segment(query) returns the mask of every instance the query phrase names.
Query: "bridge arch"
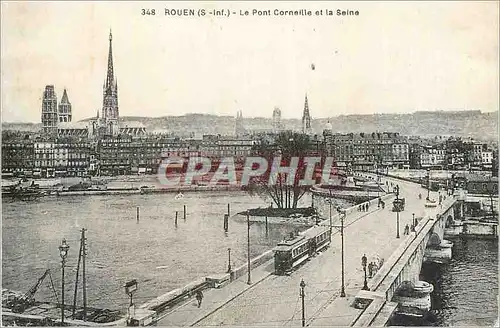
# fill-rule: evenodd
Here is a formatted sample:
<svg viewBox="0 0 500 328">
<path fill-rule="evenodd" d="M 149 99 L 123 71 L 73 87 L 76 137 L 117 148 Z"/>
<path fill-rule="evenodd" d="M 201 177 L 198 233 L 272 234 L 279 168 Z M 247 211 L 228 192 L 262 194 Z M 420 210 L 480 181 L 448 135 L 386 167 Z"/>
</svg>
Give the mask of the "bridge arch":
<svg viewBox="0 0 500 328">
<path fill-rule="evenodd" d="M 402 296 L 410 296 L 413 292 L 415 288 L 415 284 L 413 282 L 406 280 L 404 282 L 403 280 L 399 286 L 398 286 L 396 290 L 396 294 Z"/>
<path fill-rule="evenodd" d="M 438 234 L 437 235 L 434 231 L 429 238 L 427 245 L 432 246 L 437 246 L 441 244 L 441 239 Z"/>
<path fill-rule="evenodd" d="M 449 216 L 447 217 L 445 227 L 447 228 L 454 224 L 454 220 L 452 216 L 451 215 L 447 215 Z"/>
</svg>

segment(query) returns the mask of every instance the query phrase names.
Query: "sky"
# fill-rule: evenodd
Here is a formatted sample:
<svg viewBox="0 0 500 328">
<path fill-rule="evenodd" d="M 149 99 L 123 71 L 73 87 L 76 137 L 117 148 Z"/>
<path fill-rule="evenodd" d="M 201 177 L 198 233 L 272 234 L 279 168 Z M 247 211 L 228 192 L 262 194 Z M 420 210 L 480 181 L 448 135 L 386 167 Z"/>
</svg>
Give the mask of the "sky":
<svg viewBox="0 0 500 328">
<path fill-rule="evenodd" d="M 2 2 L 1 33 L 1 110 L 3 122 L 40 122 L 42 93 L 46 85 L 54 84 L 59 102 L 65 87 L 72 105 L 74 121 L 94 116 L 102 106 L 102 86 L 106 76 L 109 32 L 112 28 L 114 68 L 118 83 L 120 116 L 160 116 L 202 113 L 234 116 L 241 109 L 244 117 L 271 117 L 274 106 L 281 108 L 283 118 L 301 118 L 306 92 L 313 119 L 351 114 L 392 113 L 408 113 L 420 110 L 466 110 L 497 111 L 499 103 L 499 1 L 419 2 L 123 2 Z M 227 17 L 199 16 L 177 17 L 165 16 L 165 9 L 230 9 L 238 14 Z M 304 17 L 251 16 L 252 9 L 312 10 L 313 15 Z M 359 16 L 326 16 L 326 10 L 358 10 Z M 155 9 L 156 15 L 141 15 L 141 9 Z M 250 11 L 250 16 L 239 16 L 239 10 Z M 315 16 L 316 10 L 323 10 L 322 15 Z"/>
</svg>

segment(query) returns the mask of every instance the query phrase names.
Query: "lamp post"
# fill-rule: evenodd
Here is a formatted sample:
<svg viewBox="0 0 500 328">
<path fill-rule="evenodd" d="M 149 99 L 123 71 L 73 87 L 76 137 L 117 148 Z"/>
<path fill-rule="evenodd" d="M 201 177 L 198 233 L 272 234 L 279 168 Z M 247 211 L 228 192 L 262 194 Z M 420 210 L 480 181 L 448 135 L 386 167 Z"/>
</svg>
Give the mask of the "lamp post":
<svg viewBox="0 0 500 328">
<path fill-rule="evenodd" d="M 345 292 L 344 275 L 344 232 L 343 234 L 344 226 L 344 220 L 346 216 L 346 214 L 345 210 L 339 207 L 337 209 L 340 215 L 341 227 L 340 225 L 341 241 L 341 288 L 340 297 L 344 297 L 346 296 Z"/>
<path fill-rule="evenodd" d="M 251 279 L 251 270 L 250 251 L 250 226 L 249 213 L 247 210 L 247 267 L 248 265 L 247 269 L 248 273 L 247 284 L 250 285 L 252 284 Z"/>
<path fill-rule="evenodd" d="M 124 285 L 125 291 L 125 292 L 130 298 L 129 310 L 128 311 L 127 325 L 131 325 L 131 322 L 134 315 L 133 310 L 133 295 L 134 293 L 137 289 L 137 279 L 136 281 L 135 279 L 128 282 Z"/>
<path fill-rule="evenodd" d="M 70 247 L 66 244 L 66 239 L 63 239 L 61 245 L 59 246 L 60 256 L 62 260 L 61 262 L 62 264 L 62 281 L 61 294 L 62 298 L 61 309 L 61 323 L 64 324 L 64 319 L 65 299 L 64 293 L 65 289 L 65 276 L 64 272 L 66 260 L 67 255 Z"/>
<path fill-rule="evenodd" d="M 427 172 L 427 196 L 426 200 L 429 201 L 430 199 L 430 170 L 428 167 Z"/>
<path fill-rule="evenodd" d="M 330 230 L 330 240 L 331 242 L 332 230 L 332 191 L 333 190 L 329 189 L 330 198 L 328 199 L 329 205 L 329 212 Z"/>
<path fill-rule="evenodd" d="M 412 220 L 413 224 L 412 226 L 413 232 L 416 231 L 416 226 L 417 224 L 415 218 L 415 213 L 412 213 Z"/>
<path fill-rule="evenodd" d="M 399 198 L 399 185 L 396 185 L 395 190 L 396 188 L 396 194 L 395 207 L 397 215 L 397 234 L 396 238 L 400 238 L 399 225 L 399 213 L 400 209 Z"/>
<path fill-rule="evenodd" d="M 228 248 L 228 268 L 227 273 L 231 273 L 232 270 L 231 265 L 231 248 Z"/>
<path fill-rule="evenodd" d="M 362 258 L 362 265 L 364 273 L 364 284 L 362 290 L 369 290 L 367 283 L 367 275 L 366 271 L 367 263 L 367 258 L 365 254 L 364 254 Z"/>
<path fill-rule="evenodd" d="M 302 302 L 302 327 L 305 327 L 305 294 L 304 289 L 306 285 L 303 279 L 302 279 L 300 283 L 300 289 L 301 287 L 300 294 Z"/>
</svg>

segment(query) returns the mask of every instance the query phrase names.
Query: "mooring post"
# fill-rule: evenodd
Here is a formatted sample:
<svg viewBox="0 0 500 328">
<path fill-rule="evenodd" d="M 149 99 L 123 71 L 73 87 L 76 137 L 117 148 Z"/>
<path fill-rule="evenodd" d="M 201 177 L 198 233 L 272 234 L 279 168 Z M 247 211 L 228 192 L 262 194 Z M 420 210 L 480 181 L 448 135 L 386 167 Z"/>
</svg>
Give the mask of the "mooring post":
<svg viewBox="0 0 500 328">
<path fill-rule="evenodd" d="M 224 230 L 227 234 L 228 230 L 228 222 L 229 216 L 228 214 L 224 214 Z"/>
<path fill-rule="evenodd" d="M 176 211 L 175 214 L 175 226 L 177 226 L 178 218 L 178 211 Z"/>
<path fill-rule="evenodd" d="M 229 217 L 230 215 L 230 203 L 228 203 L 227 208 L 227 213 Z"/>
<path fill-rule="evenodd" d="M 265 216 L 265 222 L 266 236 L 268 233 L 268 218 L 269 217 Z"/>
<path fill-rule="evenodd" d="M 136 208 L 136 214 L 137 222 L 139 222 L 140 215 L 139 212 L 140 210 L 138 205 Z"/>
<path fill-rule="evenodd" d="M 186 205 L 184 205 L 183 208 L 183 219 L 186 220 Z"/>
</svg>

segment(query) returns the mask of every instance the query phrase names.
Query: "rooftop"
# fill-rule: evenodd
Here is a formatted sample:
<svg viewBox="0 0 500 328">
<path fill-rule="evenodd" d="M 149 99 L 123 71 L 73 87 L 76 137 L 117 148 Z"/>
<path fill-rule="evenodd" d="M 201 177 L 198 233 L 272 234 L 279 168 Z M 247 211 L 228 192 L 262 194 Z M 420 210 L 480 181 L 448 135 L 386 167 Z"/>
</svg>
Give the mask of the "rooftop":
<svg viewBox="0 0 500 328">
<path fill-rule="evenodd" d="M 75 122 L 66 122 L 58 123 L 58 129 L 87 129 L 89 125 L 89 122 L 79 121 Z"/>
</svg>

